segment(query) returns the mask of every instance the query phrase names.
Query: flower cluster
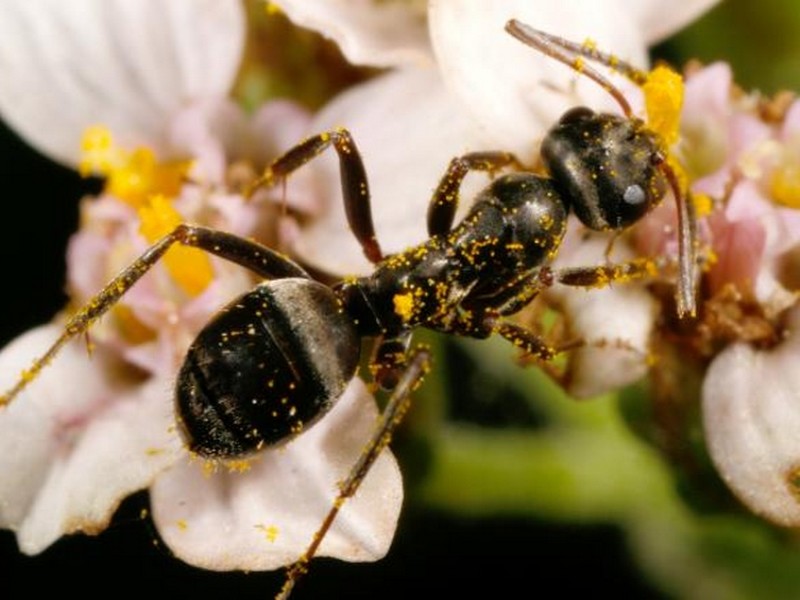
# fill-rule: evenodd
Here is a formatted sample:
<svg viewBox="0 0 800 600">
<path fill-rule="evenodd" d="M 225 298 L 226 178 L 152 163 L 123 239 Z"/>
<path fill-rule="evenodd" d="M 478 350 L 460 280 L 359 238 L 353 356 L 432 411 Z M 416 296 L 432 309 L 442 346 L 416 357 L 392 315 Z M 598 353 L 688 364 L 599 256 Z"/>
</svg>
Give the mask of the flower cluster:
<svg viewBox="0 0 800 600">
<path fill-rule="evenodd" d="M 800 449 L 794 429 L 800 418 L 800 399 L 793 362 L 797 361 L 798 283 L 796 272 L 800 233 L 800 172 L 797 167 L 800 150 L 800 103 L 787 93 L 768 98 L 743 92 L 732 84 L 731 68 L 719 62 L 689 74 L 680 153 L 693 178 L 692 191 L 710 199 L 703 244 L 709 262 L 704 280 L 703 305 L 698 322 L 689 330 L 664 323 L 661 338 L 675 340 L 706 369 L 702 389 L 702 411 L 706 442 L 713 461 L 727 484 L 748 507 L 778 524 L 796 526 L 800 521 L 800 495 L 798 485 Z"/>
<path fill-rule="evenodd" d="M 244 12 L 237 2 L 174 0 L 165 14 L 162 3 L 84 2 L 80 17 L 56 1 L 34 10 L 22 0 L 7 2 L 0 24 L 0 111 L 6 121 L 49 157 L 106 178 L 103 194 L 84 200 L 82 226 L 70 245 L 68 282 L 72 305 L 82 306 L 121 268 L 182 220 L 226 230 L 290 253 L 322 272 L 340 275 L 368 272 L 370 268 L 346 224 L 336 161 L 322 156 L 292 176 L 286 190 L 268 190 L 247 201 L 242 188 L 273 158 L 305 135 L 346 125 L 366 160 L 378 238 L 388 254 L 426 239 L 424 216 L 432 189 L 452 157 L 479 150 L 511 150 L 525 165 L 538 165 L 538 145 L 549 126 L 568 108 L 581 103 L 598 110 L 619 110 L 602 87 L 509 38 L 502 29 L 510 17 L 569 39 L 587 39 L 636 65 L 646 65 L 646 48 L 713 4 L 699 0 L 663 8 L 660 2 L 557 3 L 545 0 L 393 2 L 274 1 L 294 23 L 332 38 L 352 63 L 386 70 L 338 95 L 310 117 L 290 101 L 272 101 L 248 117 L 229 97 L 244 45 Z M 0 417 L 0 525 L 16 531 L 23 552 L 39 552 L 64 533 L 102 529 L 123 497 L 140 488 L 150 489 L 154 520 L 167 545 L 183 560 L 212 569 L 270 569 L 293 562 L 306 547 L 375 422 L 376 403 L 358 378 L 330 414 L 283 449 L 265 451 L 247 462 L 211 468 L 187 454 L 172 426 L 170 388 L 188 343 L 217 308 L 255 283 L 251 274 L 196 250 L 175 248 L 92 329 L 93 360 L 78 343 L 68 346 Z M 672 151 L 685 174 L 700 217 L 697 246 L 703 273 L 696 320 L 675 320 L 671 279 L 588 290 L 556 288 L 546 295 L 584 346 L 569 355 L 567 385 L 576 397 L 615 390 L 663 367 L 654 338 L 685 352 L 701 370 L 703 423 L 709 452 L 728 486 L 754 511 L 786 526 L 800 522 L 800 447 L 792 425 L 800 420 L 795 355 L 799 343 L 796 269 L 800 229 L 800 105 L 783 97 L 767 100 L 734 88 L 728 67 L 720 64 L 694 69 L 688 76 L 679 138 Z M 321 553 L 351 560 L 374 560 L 387 552 L 403 497 L 399 470 L 387 450 L 323 543 Z M 675 256 L 674 202 L 666 201 L 627 236 L 614 240 L 612 258 Z M 7 387 L 60 330 L 61 317 L 11 343 L 0 355 L 0 383 Z M 610 245 L 606 234 L 588 236 L 573 222 L 555 266 L 601 264 Z M 47 93 L 34 93 L 28 74 L 33 46 Z M 53 46 L 45 36 L 58 23 L 65 46 Z M 486 181 L 476 176 L 465 183 L 464 197 Z M 40 43 L 32 45 L 13 31 L 33 31 Z M 82 35 L 93 43 L 68 45 Z M 68 116 L 51 104 L 70 106 Z"/>
</svg>

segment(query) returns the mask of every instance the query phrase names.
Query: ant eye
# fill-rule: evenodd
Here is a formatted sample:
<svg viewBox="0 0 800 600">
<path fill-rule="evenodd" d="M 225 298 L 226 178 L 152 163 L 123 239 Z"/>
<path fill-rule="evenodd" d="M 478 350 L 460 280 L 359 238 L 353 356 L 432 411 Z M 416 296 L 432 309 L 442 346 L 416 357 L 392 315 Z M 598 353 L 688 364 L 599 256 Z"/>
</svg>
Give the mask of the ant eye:
<svg viewBox="0 0 800 600">
<path fill-rule="evenodd" d="M 561 116 L 559 123 L 563 124 L 567 124 L 588 119 L 595 115 L 594 111 L 584 106 L 578 106 L 570 109 Z"/>
<path fill-rule="evenodd" d="M 643 188 L 637 184 L 632 184 L 626 188 L 623 194 L 623 199 L 627 204 L 634 205 L 640 205 L 646 201 L 646 194 Z"/>
</svg>

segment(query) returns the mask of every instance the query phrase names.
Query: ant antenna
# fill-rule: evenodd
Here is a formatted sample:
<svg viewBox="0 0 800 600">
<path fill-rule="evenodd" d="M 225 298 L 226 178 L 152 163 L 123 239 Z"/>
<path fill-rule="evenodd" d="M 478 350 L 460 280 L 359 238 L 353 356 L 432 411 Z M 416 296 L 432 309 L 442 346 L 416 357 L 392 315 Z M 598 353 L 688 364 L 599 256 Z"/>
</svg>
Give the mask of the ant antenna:
<svg viewBox="0 0 800 600">
<path fill-rule="evenodd" d="M 519 40 L 546 55 L 557 60 L 581 74 L 595 81 L 613 97 L 620 106 L 625 116 L 629 118 L 633 116 L 631 107 L 627 100 L 618 88 L 599 72 L 584 62 L 582 57 L 604 65 L 628 78 L 637 85 L 642 86 L 647 81 L 647 73 L 609 53 L 598 50 L 594 44 L 588 41 L 581 44 L 535 29 L 512 18 L 506 25 L 506 31 Z"/>
<path fill-rule="evenodd" d="M 677 311 L 680 316 L 688 315 L 693 317 L 696 313 L 695 291 L 697 284 L 695 247 L 696 229 L 696 217 L 694 205 L 690 192 L 682 195 L 678 176 L 675 170 L 665 159 L 657 165 L 667 180 L 677 201 L 679 279 L 676 299 Z"/>
<path fill-rule="evenodd" d="M 533 28 L 515 19 L 510 19 L 505 26 L 507 32 L 525 44 L 573 69 L 578 73 L 596 82 L 615 99 L 626 118 L 634 118 L 630 104 L 619 89 L 608 79 L 585 62 L 584 58 L 603 65 L 627 78 L 639 87 L 643 87 L 649 80 L 649 73 L 638 68 L 612 54 L 601 51 L 591 42 L 577 43 Z M 677 203 L 679 279 L 676 297 L 677 311 L 680 317 L 696 315 L 695 289 L 697 285 L 695 248 L 696 218 L 690 193 L 681 190 L 680 178 L 675 167 L 671 166 L 667 157 L 658 157 L 658 167 L 668 182 Z"/>
</svg>

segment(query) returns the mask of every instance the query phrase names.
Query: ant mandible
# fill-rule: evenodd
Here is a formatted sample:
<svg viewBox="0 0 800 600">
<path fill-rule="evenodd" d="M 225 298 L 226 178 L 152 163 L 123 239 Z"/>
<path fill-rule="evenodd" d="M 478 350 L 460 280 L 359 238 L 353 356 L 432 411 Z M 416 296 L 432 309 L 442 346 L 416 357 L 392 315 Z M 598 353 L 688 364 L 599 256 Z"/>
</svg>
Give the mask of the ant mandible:
<svg viewBox="0 0 800 600">
<path fill-rule="evenodd" d="M 346 499 L 354 494 L 381 451 L 385 448 L 431 363 L 429 351 L 423 348 L 410 349 L 411 333 L 418 327 L 475 339 L 498 334 L 537 359 L 549 360 L 559 351 L 533 332 L 508 320 L 554 282 L 586 288 L 651 274 L 655 261 L 640 258 L 620 264 L 552 270 L 549 266 L 562 244 L 570 208 L 588 229 L 618 232 L 637 222 L 661 201 L 668 186 L 677 198 L 679 221 L 679 276 L 676 301 L 680 315 L 695 313 L 694 217 L 689 196 L 682 192 L 659 135 L 634 116 L 626 99 L 607 79 L 583 63 L 582 57 L 609 66 L 641 85 L 646 74 L 588 45 L 581 45 L 538 31 L 512 19 L 505 28 L 513 36 L 597 82 L 617 100 L 625 116 L 596 113 L 585 107 L 569 109 L 544 137 L 540 152 L 549 177 L 524 171 L 519 161 L 508 152 L 475 152 L 453 159 L 430 200 L 427 218 L 428 240 L 397 254 L 384 256 L 374 231 L 366 171 L 356 146 L 347 129 L 337 129 L 308 138 L 274 161 L 251 188 L 274 185 L 332 146 L 338 156 L 348 226 L 375 268 L 372 274 L 327 286 L 312 279 L 305 270 L 290 259 L 256 243 L 221 231 L 184 223 L 150 247 L 72 317 L 57 340 L 0 400 L 0 406 L 10 403 L 71 339 L 85 332 L 175 244 L 195 247 L 246 267 L 265 280 L 221 310 L 193 341 L 177 377 L 175 402 L 178 426 L 190 451 L 214 459 L 232 459 L 289 441 L 326 414 L 357 372 L 362 338 L 376 338 L 372 367 L 375 383 L 392 392 L 383 414 L 361 456 L 340 487 L 337 497 L 306 551 L 290 569 L 279 597 L 286 598 L 314 555 Z M 466 218 L 453 227 L 462 182 L 470 171 L 493 172 L 511 168 L 480 192 Z M 228 335 L 238 331 L 251 331 L 251 336 Z"/>
</svg>

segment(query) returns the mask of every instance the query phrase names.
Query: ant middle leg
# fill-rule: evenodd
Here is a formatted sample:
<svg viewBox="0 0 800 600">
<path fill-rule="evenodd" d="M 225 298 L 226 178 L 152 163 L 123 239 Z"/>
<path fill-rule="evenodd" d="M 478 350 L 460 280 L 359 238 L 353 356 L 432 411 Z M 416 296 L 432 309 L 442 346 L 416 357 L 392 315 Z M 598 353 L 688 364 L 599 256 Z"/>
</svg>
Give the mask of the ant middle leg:
<svg viewBox="0 0 800 600">
<path fill-rule="evenodd" d="M 360 154 L 350 132 L 344 128 L 340 128 L 312 136 L 301 142 L 273 161 L 259 178 L 248 187 L 245 196 L 251 196 L 256 189 L 263 186 L 270 187 L 285 180 L 289 175 L 331 147 L 335 149 L 339 159 L 340 175 L 346 217 L 350 228 L 360 245 L 367 259 L 374 263 L 380 262 L 383 258 L 383 253 L 377 240 L 371 210 L 370 195 L 366 171 Z"/>
<path fill-rule="evenodd" d="M 493 175 L 495 171 L 510 166 L 521 169 L 521 163 L 512 153 L 488 151 L 469 153 L 451 160 L 447 170 L 441 179 L 433 195 L 428 209 L 427 218 L 428 235 L 433 236 L 447 233 L 451 230 L 460 199 L 460 188 L 467 174 L 472 171 L 483 171 Z"/>
<path fill-rule="evenodd" d="M 267 279 L 276 279 L 294 277 L 309 278 L 308 274 L 299 266 L 286 257 L 255 242 L 221 231 L 193 225 L 182 224 L 153 244 L 93 297 L 68 320 L 62 333 L 46 352 L 34 361 L 29 369 L 24 371 L 15 385 L 0 397 L 0 408 L 10 403 L 51 361 L 62 347 L 73 338 L 86 332 L 92 324 L 118 302 L 123 295 L 162 258 L 174 244 L 195 247 L 245 267 Z"/>
</svg>

